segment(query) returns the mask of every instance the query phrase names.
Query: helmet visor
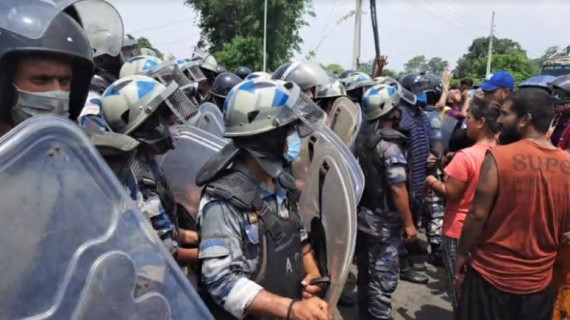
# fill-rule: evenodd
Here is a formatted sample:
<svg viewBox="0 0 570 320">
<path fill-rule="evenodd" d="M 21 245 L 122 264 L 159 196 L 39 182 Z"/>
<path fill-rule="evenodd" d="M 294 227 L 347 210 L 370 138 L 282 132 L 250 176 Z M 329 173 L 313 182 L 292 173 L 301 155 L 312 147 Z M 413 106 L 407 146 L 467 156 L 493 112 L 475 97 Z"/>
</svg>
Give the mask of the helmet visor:
<svg viewBox="0 0 570 320">
<path fill-rule="evenodd" d="M 302 137 L 306 137 L 314 131 L 318 130 L 326 125 L 326 114 L 318 105 L 302 92 L 299 86 L 291 82 L 285 83 L 285 86 L 290 92 L 290 96 L 285 107 L 282 108 L 282 110 L 275 118 L 277 125 L 280 126 L 290 123 L 296 120 L 301 120 L 298 129 L 299 135 Z"/>
</svg>

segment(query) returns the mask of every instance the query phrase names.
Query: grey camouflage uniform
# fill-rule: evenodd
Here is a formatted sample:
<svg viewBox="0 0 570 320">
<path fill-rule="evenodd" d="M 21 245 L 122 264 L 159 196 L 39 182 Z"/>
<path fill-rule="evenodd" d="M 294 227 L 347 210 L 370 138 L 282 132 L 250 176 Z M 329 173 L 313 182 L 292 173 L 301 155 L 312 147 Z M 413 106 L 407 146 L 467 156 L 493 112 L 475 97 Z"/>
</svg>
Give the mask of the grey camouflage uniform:
<svg viewBox="0 0 570 320">
<path fill-rule="evenodd" d="M 255 297 L 263 288 L 251 279 L 257 270 L 259 255 L 259 243 L 258 224 L 249 220 L 251 212 L 240 212 L 233 206 L 223 201 L 204 194 L 201 200 L 198 218 L 198 225 L 200 234 L 199 257 L 201 264 L 201 281 L 205 288 L 216 304 L 234 316 L 239 319 L 243 318 L 244 312 Z M 289 218 L 286 190 L 275 181 L 276 189 L 275 193 L 263 186 L 262 196 L 265 202 L 273 206 L 274 211 L 284 218 Z M 308 240 L 308 234 L 305 228 L 301 227 L 299 231 L 303 242 Z M 238 163 L 233 166 L 243 165 Z"/>
<path fill-rule="evenodd" d="M 357 282 L 358 288 L 360 319 L 391 319 L 391 298 L 397 286 L 399 275 L 399 249 L 402 243 L 403 222 L 398 212 L 389 209 L 385 200 L 383 208 L 377 208 L 373 209 L 361 207 L 358 216 L 358 225 L 359 229 L 357 243 L 358 267 L 358 278 Z M 391 197 L 390 185 L 403 183 L 407 182 L 406 169 L 407 164 L 405 153 L 402 147 L 392 142 L 381 140 L 376 147 L 377 155 L 385 166 L 385 172 L 387 184 L 386 189 L 386 197 Z"/>
</svg>

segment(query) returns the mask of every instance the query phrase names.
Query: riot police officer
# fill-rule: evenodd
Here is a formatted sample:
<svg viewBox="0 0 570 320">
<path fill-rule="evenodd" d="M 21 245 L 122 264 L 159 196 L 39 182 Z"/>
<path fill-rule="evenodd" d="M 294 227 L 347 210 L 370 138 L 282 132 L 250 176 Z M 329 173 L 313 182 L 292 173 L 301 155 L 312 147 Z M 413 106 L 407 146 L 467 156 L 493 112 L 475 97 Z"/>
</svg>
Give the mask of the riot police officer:
<svg viewBox="0 0 570 320">
<path fill-rule="evenodd" d="M 139 150 L 131 168 L 135 176 L 143 196 L 144 203 L 141 210 L 146 213 L 151 223 L 164 244 L 178 260 L 187 260 L 186 254 L 190 255 L 196 254 L 179 248 L 178 244 L 180 231 L 178 227 L 177 205 L 162 173 L 156 162 L 155 157 L 165 153 L 173 148 L 173 139 L 168 128 L 176 112 L 174 104 L 179 103 L 174 97 L 179 90 L 177 85 L 174 81 L 167 87 L 150 77 L 139 75 L 123 77 L 111 85 L 104 93 L 102 99 L 102 108 L 105 120 L 114 132 L 131 136 L 140 142 Z"/>
<path fill-rule="evenodd" d="M 212 99 L 215 104 L 222 110 L 227 96 L 231 89 L 242 81 L 242 79 L 233 73 L 226 72 L 217 76 L 214 81 L 212 86 L 211 93 Z"/>
<path fill-rule="evenodd" d="M 300 134 L 304 132 L 299 114 L 294 111 L 300 103 L 306 108 L 307 99 L 293 83 L 267 80 L 248 80 L 233 88 L 227 96 L 225 119 L 225 136 L 233 140 L 206 164 L 198 174 L 197 183 L 205 187 L 199 210 L 198 223 L 201 240 L 199 250 L 202 274 L 201 279 L 207 302 L 217 319 L 272 319 L 276 318 L 299 319 L 328 319 L 328 304 L 316 296 L 322 289 L 310 283 L 321 276 L 314 257 L 302 219 L 298 211 L 296 186 L 293 178 L 285 168 L 301 154 Z M 314 111 L 319 109 L 313 104 Z"/>
<path fill-rule="evenodd" d="M 329 78 L 324 69 L 317 64 L 301 61 L 297 62 L 293 62 L 287 63 L 279 67 L 272 75 L 271 79 L 278 80 L 289 81 L 298 85 L 301 89 L 310 99 L 314 99 L 316 95 L 317 86 L 325 85 L 329 82 Z"/>
<path fill-rule="evenodd" d="M 358 290 L 360 319 L 391 319 L 391 297 L 396 288 L 399 274 L 399 250 L 402 244 L 402 233 L 405 232 L 406 240 L 413 241 L 417 238 L 417 233 L 408 201 L 409 197 L 406 185 L 407 177 L 406 145 L 408 138 L 397 130 L 400 114 L 397 107 L 400 98 L 396 89 L 388 85 L 376 85 L 365 92 L 362 101 L 362 108 L 366 122 L 358 135 L 356 143 L 356 153 L 366 177 L 366 182 L 358 216 L 358 236 L 357 243 L 358 265 Z"/>
<path fill-rule="evenodd" d="M 243 80 L 252 73 L 252 70 L 249 68 L 245 66 L 241 66 L 237 68 L 234 73 L 235 74 Z"/>
<path fill-rule="evenodd" d="M 12 128 L 27 119 L 36 115 L 55 114 L 75 120 L 84 106 L 93 72 L 92 48 L 80 22 L 78 13 L 73 4 L 66 8 L 55 8 L 53 4 L 37 1 L 19 5 L 16 11 L 5 12 L 6 16 L 0 17 L 0 94 L 0 135 L 4 134 Z M 28 27 L 32 21 L 35 28 Z"/>
</svg>

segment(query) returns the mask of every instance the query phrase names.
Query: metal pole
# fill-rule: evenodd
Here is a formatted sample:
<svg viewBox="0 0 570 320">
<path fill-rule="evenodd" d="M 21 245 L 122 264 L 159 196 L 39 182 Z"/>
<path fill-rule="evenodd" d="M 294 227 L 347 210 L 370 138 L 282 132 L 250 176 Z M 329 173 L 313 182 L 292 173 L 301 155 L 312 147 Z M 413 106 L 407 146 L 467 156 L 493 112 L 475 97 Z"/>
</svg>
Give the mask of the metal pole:
<svg viewBox="0 0 570 320">
<path fill-rule="evenodd" d="M 376 0 L 370 0 L 370 4 L 371 18 L 373 33 L 375 45 L 375 51 L 376 55 L 373 64 L 372 72 L 371 76 L 375 75 L 376 73 L 377 63 L 381 53 L 380 50 L 380 44 L 379 37 L 378 24 L 376 10 Z"/>
<path fill-rule="evenodd" d="M 355 21 L 355 27 L 353 45 L 353 61 L 352 66 L 353 70 L 357 70 L 358 66 L 358 62 L 360 54 L 361 31 L 362 4 L 362 0 L 356 0 Z"/>
<path fill-rule="evenodd" d="M 263 49 L 263 72 L 266 72 L 267 62 L 267 12 L 268 0 L 265 0 L 264 11 L 264 30 Z"/>
<path fill-rule="evenodd" d="M 492 53 L 493 47 L 494 27 L 495 16 L 495 12 L 493 10 L 492 16 L 491 29 L 490 33 L 490 37 L 488 53 L 488 57 L 486 73 L 486 77 L 488 77 L 490 75 L 491 71 Z"/>
</svg>

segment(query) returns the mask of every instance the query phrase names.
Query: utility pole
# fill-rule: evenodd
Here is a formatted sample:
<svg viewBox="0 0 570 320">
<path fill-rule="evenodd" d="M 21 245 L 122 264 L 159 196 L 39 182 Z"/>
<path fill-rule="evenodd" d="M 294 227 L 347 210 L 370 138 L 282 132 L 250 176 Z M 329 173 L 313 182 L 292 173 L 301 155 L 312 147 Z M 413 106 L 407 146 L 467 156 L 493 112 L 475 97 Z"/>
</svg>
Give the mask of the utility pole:
<svg viewBox="0 0 570 320">
<path fill-rule="evenodd" d="M 352 66 L 353 70 L 358 70 L 358 64 L 360 55 L 361 33 L 361 29 L 362 7 L 362 0 L 356 0 L 355 21 L 355 26 L 353 44 L 353 61 Z"/>
<path fill-rule="evenodd" d="M 265 0 L 264 9 L 264 29 L 263 48 L 263 72 L 266 72 L 267 60 L 267 12 L 268 0 Z"/>
<path fill-rule="evenodd" d="M 494 25 L 495 18 L 495 11 L 493 11 L 492 16 L 491 26 L 490 37 L 488 53 L 488 57 L 486 73 L 486 77 L 490 76 L 491 70 L 492 55 L 493 45 L 494 30 L 495 24 Z"/>
</svg>

